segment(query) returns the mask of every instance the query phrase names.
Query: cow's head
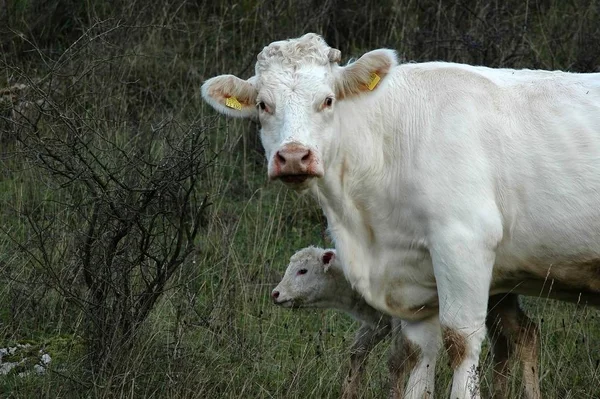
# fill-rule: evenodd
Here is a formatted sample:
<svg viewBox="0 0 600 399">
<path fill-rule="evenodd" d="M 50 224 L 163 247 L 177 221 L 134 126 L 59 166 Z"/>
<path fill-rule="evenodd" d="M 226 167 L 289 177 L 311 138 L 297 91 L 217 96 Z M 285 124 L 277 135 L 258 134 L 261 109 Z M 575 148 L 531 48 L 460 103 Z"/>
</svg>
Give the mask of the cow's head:
<svg viewBox="0 0 600 399">
<path fill-rule="evenodd" d="M 218 111 L 230 116 L 259 120 L 261 125 L 261 138 L 268 162 L 268 174 L 270 179 L 279 179 L 296 189 L 304 189 L 312 179 L 324 176 L 328 158 L 335 150 L 335 143 L 339 142 L 337 135 L 336 123 L 342 115 L 336 115 L 337 102 L 348 101 L 378 88 L 392 67 L 397 64 L 396 54 L 393 50 L 380 49 L 366 53 L 356 61 L 345 66 L 338 66 L 341 55 L 339 50 L 329 47 L 320 36 L 310 33 L 299 38 L 275 42 L 264 48 L 258 56 L 254 76 L 246 81 L 232 75 L 221 75 L 207 80 L 202 87 L 202 97 Z"/>
</svg>

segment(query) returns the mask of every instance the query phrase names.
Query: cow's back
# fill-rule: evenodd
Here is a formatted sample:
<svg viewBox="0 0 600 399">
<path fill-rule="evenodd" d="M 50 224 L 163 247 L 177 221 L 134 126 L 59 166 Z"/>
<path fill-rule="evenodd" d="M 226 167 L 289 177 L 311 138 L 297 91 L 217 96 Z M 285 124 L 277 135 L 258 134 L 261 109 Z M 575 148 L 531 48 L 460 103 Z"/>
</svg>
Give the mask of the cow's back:
<svg viewBox="0 0 600 399">
<path fill-rule="evenodd" d="M 497 251 L 497 267 L 508 274 L 513 270 L 547 276 L 549 264 L 566 272 L 549 275 L 565 281 L 578 280 L 576 285 L 584 285 L 583 278 L 600 290 L 600 74 L 579 74 L 551 71 L 495 69 L 447 63 L 433 63 L 412 66 L 416 69 L 424 68 L 429 79 L 439 79 L 438 83 L 428 82 L 431 90 L 449 98 L 453 91 L 457 94 L 453 109 L 461 109 L 460 102 L 467 102 L 464 126 L 466 130 L 477 130 L 462 133 L 454 131 L 450 134 L 464 134 L 466 152 L 464 158 L 485 157 L 485 162 L 475 160 L 473 164 L 481 164 L 487 166 L 481 172 L 494 188 L 494 199 L 502 218 L 503 235 Z M 431 156 L 433 147 L 441 146 L 447 133 L 443 132 L 436 139 L 427 141 L 429 148 L 421 153 Z M 450 173 L 441 169 L 440 174 Z"/>
<path fill-rule="evenodd" d="M 561 72 L 545 72 L 525 71 L 513 81 L 507 78 L 508 71 L 501 70 L 506 78 L 501 90 L 506 92 L 505 125 L 501 126 L 502 135 L 489 150 L 491 156 L 495 156 L 497 161 L 496 168 L 498 193 L 496 198 L 504 218 L 504 239 L 499 249 L 500 263 L 504 249 L 525 261 L 562 262 L 593 257 L 600 259 L 600 74 L 572 74 Z"/>
</svg>

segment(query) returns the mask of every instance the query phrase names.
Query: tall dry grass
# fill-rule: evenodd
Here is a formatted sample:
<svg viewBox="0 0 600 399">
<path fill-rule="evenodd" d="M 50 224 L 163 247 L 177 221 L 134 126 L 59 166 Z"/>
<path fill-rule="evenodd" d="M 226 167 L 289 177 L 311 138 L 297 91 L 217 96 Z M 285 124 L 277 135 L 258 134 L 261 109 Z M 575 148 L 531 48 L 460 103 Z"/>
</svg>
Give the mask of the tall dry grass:
<svg viewBox="0 0 600 399">
<path fill-rule="evenodd" d="M 294 250 L 310 244 L 328 245 L 322 213 L 309 198 L 296 196 L 277 184 L 267 184 L 264 161 L 254 124 L 217 117 L 199 100 L 199 87 L 206 78 L 225 72 L 250 77 L 257 53 L 269 42 L 311 31 L 319 32 L 348 59 L 374 47 L 394 47 L 408 60 L 445 60 L 497 66 L 594 71 L 600 64 L 599 2 L 582 0 L 449 2 L 443 1 L 256 1 L 228 2 L 204 1 L 90 1 L 22 0 L 0 4 L 0 89 L 20 84 L 28 87 L 0 101 L 0 280 L 0 331 L 6 344 L 25 340 L 49 350 L 54 359 L 49 372 L 43 377 L 0 376 L 0 391 L 4 397 L 194 398 L 217 397 L 337 397 L 348 359 L 348 346 L 357 324 L 338 312 L 292 312 L 273 307 L 268 296 Z M 68 255 L 79 251 L 69 194 L 54 178 L 21 155 L 23 150 L 15 136 L 31 119 L 44 136 L 60 135 L 64 127 L 38 115 L 49 99 L 63 115 L 89 122 L 99 134 L 111 135 L 123 143 L 151 141 L 150 135 L 166 122 L 182 127 L 211 126 L 209 131 L 198 129 L 208 140 L 207 150 L 217 158 L 204 175 L 200 191 L 210 196 L 206 227 L 196 241 L 197 250 L 175 273 L 119 365 L 102 374 L 94 373 L 85 334 L 86 314 L 56 285 L 56 276 L 37 266 L 19 246 L 36 234 L 27 218 L 43 223 L 56 240 L 55 252 Z M 536 298 L 525 300 L 526 309 L 542 330 L 541 373 L 542 394 L 547 398 L 596 398 L 600 396 L 600 324 L 598 311 Z M 372 357 L 363 396 L 377 398 L 386 394 L 386 344 L 381 344 Z M 72 290 L 85 290 L 85 283 L 73 264 L 52 263 L 58 276 L 72 276 Z M 451 374 L 443 359 L 438 366 L 437 395 L 448 396 Z M 483 390 L 490 392 L 490 364 L 485 356 Z M 519 379 L 511 378 L 512 397 L 520 397 Z"/>
</svg>

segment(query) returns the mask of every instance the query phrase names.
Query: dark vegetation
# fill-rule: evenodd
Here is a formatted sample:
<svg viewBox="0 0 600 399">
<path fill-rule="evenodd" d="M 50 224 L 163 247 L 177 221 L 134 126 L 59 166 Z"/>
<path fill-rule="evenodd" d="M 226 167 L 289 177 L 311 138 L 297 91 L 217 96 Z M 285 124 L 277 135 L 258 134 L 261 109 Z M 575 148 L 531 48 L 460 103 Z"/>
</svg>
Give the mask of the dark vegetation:
<svg viewBox="0 0 600 399">
<path fill-rule="evenodd" d="M 51 354 L 54 360 L 46 376 L 37 377 L 0 376 L 0 394 L 4 397 L 337 397 L 348 357 L 347 346 L 356 324 L 335 312 L 288 312 L 271 306 L 268 295 L 295 249 L 311 244 L 327 245 L 324 217 L 309 198 L 296 196 L 277 184 L 267 184 L 263 157 L 254 124 L 217 117 L 199 99 L 199 87 L 206 78 L 222 73 L 251 77 L 256 55 L 267 43 L 313 31 L 324 35 L 329 44 L 342 50 L 344 61 L 376 47 L 396 48 L 407 61 L 444 60 L 500 67 L 559 69 L 581 72 L 600 71 L 600 4 L 595 0 L 501 1 L 239 1 L 98 1 L 17 0 L 0 2 L 0 332 L 4 345 L 25 341 Z M 545 398 L 600 398 L 600 323 L 598 311 L 537 299 L 527 299 L 526 308 L 542 329 L 542 389 Z M 365 397 L 382 397 L 386 392 L 385 345 L 380 345 L 372 360 Z M 448 393 L 449 371 L 441 361 L 437 391 L 442 397 Z M 514 377 L 512 389 L 518 398 L 519 380 Z"/>
</svg>

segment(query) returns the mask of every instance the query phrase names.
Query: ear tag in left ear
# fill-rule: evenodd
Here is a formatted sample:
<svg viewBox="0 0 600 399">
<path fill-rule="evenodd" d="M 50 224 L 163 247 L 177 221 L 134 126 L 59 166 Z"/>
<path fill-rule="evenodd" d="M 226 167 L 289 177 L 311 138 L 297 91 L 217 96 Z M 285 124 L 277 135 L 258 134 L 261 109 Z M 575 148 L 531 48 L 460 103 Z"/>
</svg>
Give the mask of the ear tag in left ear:
<svg viewBox="0 0 600 399">
<path fill-rule="evenodd" d="M 238 110 L 242 110 L 242 106 L 240 102 L 236 99 L 238 98 L 232 96 L 226 99 L 225 104 L 227 107 L 232 108 Z"/>
<path fill-rule="evenodd" d="M 381 79 L 379 75 L 375 73 L 371 73 L 370 77 L 370 81 L 367 86 L 370 91 L 371 91 L 376 87 L 380 80 Z"/>
</svg>

